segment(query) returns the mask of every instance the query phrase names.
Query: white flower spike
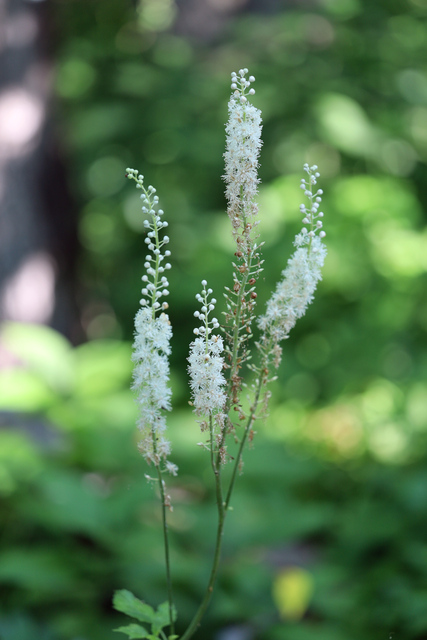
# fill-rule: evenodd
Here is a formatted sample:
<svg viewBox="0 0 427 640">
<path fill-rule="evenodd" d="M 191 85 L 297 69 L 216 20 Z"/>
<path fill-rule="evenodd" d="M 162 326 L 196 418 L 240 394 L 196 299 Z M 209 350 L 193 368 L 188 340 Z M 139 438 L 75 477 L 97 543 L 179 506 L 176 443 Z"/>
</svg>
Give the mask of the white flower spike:
<svg viewBox="0 0 427 640">
<path fill-rule="evenodd" d="M 326 234 L 322 229 L 323 225 L 323 212 L 318 212 L 323 192 L 320 188 L 313 194 L 313 187 L 317 182 L 319 175 L 316 164 L 311 167 L 306 163 L 303 168 L 308 174 L 308 180 L 302 178 L 301 187 L 309 200 L 309 206 L 302 204 L 300 210 L 303 216 L 303 222 L 304 226 L 301 231 L 295 238 L 294 244 L 297 248 L 289 260 L 286 268 L 282 273 L 282 279 L 267 304 L 266 314 L 258 319 L 259 326 L 264 333 L 261 344 L 267 345 L 271 340 L 273 348 L 286 338 L 298 319 L 304 315 L 308 306 L 312 302 L 317 285 L 321 277 L 321 272 L 327 252 L 326 247 L 322 241 Z"/>
<path fill-rule="evenodd" d="M 223 346 L 223 338 L 213 334 L 213 330 L 219 328 L 218 320 L 214 317 L 210 320 L 209 315 L 215 310 L 216 298 L 210 298 L 213 289 L 207 288 L 207 283 L 204 279 L 202 283 L 203 289 L 201 294 L 197 294 L 196 298 L 201 305 L 201 310 L 194 313 L 202 325 L 193 331 L 197 337 L 190 345 L 190 354 L 188 358 L 189 365 L 190 383 L 195 413 L 199 416 L 212 416 L 216 414 L 221 414 L 224 408 L 226 399 L 224 388 L 226 382 L 222 372 L 224 363 L 222 358 Z"/>
<path fill-rule="evenodd" d="M 250 103 L 248 96 L 253 96 L 256 90 L 248 88 L 256 79 L 252 76 L 246 77 L 249 69 L 241 69 L 238 74 L 232 72 L 231 83 L 232 94 L 228 104 L 229 118 L 226 128 L 225 176 L 223 176 L 226 184 L 226 196 L 228 203 L 227 212 L 232 223 L 233 235 L 238 245 L 238 249 L 244 250 L 251 244 L 249 238 L 250 232 L 258 223 L 256 218 L 259 209 L 255 199 L 258 189 L 258 159 L 262 143 L 261 138 L 261 112 Z"/>
<path fill-rule="evenodd" d="M 150 252 L 145 258 L 144 267 L 146 272 L 142 277 L 143 284 L 141 306 L 135 317 L 135 335 L 132 358 L 134 365 L 132 389 L 136 392 L 136 400 L 139 406 L 140 413 L 137 425 L 141 433 L 141 439 L 137 447 L 149 463 L 153 463 L 157 468 L 164 461 L 164 470 L 176 475 L 178 467 L 167 460 L 171 449 L 169 441 L 165 439 L 166 421 L 163 411 L 171 411 L 171 391 L 168 385 L 170 345 L 172 330 L 169 318 L 165 312 L 168 307 L 167 301 L 160 301 L 168 295 L 169 284 L 164 272 L 172 266 L 164 260 L 170 256 L 170 251 L 163 248 L 169 241 L 168 235 L 161 236 L 161 231 L 168 226 L 162 219 L 164 212 L 158 207 L 159 199 L 153 186 L 144 187 L 143 176 L 133 169 L 127 169 L 127 177 L 136 181 L 136 187 L 143 191 L 141 197 L 143 201 L 142 212 L 148 216 L 143 223 L 147 233 L 145 241 Z"/>
</svg>

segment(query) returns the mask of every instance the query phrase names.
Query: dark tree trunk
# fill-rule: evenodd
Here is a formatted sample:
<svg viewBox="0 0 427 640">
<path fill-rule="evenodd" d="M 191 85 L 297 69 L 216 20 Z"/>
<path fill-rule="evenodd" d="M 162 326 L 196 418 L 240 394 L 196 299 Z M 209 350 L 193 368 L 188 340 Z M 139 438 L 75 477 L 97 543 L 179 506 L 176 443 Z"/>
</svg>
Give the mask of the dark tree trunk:
<svg viewBox="0 0 427 640">
<path fill-rule="evenodd" d="M 49 48 L 52 44 L 52 34 L 49 28 L 49 1 L 0 0 L 0 319 L 49 324 L 71 338 L 78 339 L 77 316 L 74 300 L 74 270 L 77 252 L 77 220 L 67 187 L 52 119 L 52 66 Z"/>
</svg>

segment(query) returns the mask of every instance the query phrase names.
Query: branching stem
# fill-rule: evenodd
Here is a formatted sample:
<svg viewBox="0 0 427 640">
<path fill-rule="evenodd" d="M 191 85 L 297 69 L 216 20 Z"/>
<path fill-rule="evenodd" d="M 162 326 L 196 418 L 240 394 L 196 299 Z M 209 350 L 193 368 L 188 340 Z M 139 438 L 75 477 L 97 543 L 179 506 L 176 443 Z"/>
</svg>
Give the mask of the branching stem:
<svg viewBox="0 0 427 640">
<path fill-rule="evenodd" d="M 195 615 L 180 640 L 188 640 L 193 636 L 197 629 L 203 616 L 206 611 L 212 597 L 213 590 L 216 580 L 220 558 L 225 521 L 227 512 L 229 507 L 237 473 L 240 463 L 245 443 L 253 423 L 256 417 L 256 413 L 262 389 L 266 379 L 260 376 L 256 390 L 254 400 L 240 444 L 238 453 L 235 462 L 226 499 L 223 502 L 222 495 L 220 469 L 220 465 L 214 466 L 214 471 L 216 483 L 218 510 L 218 523 L 213 561 L 208 585 L 205 594 L 199 607 Z"/>
</svg>

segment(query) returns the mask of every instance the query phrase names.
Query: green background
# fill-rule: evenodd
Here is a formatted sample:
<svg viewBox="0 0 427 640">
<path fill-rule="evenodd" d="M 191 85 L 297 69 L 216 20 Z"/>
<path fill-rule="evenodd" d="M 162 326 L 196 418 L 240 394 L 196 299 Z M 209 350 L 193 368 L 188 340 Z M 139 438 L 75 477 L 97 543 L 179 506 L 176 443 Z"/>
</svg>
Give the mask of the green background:
<svg viewBox="0 0 427 640">
<path fill-rule="evenodd" d="M 287 341 L 267 420 L 258 424 L 254 447 L 245 453 L 245 474 L 239 479 L 226 529 L 223 567 L 215 597 L 198 638 L 222 640 L 389 640 L 424 640 L 427 636 L 427 296 L 427 235 L 425 225 L 427 190 L 427 2 L 423 0 L 335 0 L 277 5 L 273 12 L 247 9 L 230 15 L 214 38 L 181 34 L 177 26 L 180 8 L 171 0 L 144 0 L 135 8 L 118 0 L 90 1 L 53 2 L 52 16 L 60 36 L 56 58 L 56 126 L 66 152 L 69 184 L 79 208 L 79 277 L 81 316 L 88 341 L 76 347 L 49 328 L 13 324 L 3 327 L 3 341 L 21 365 L 0 373 L 0 403 L 11 425 L 0 432 L 0 637 L 6 640 L 111 640 L 125 619 L 111 610 L 112 591 L 126 587 L 155 606 L 166 598 L 159 513 L 155 492 L 143 477 L 148 470 L 135 448 L 136 407 L 129 392 L 131 340 L 145 253 L 139 195 L 124 176 L 126 166 L 136 167 L 156 189 L 169 224 L 173 265 L 169 302 L 174 334 L 171 382 L 175 398 L 168 431 L 181 474 L 170 483 L 172 552 L 180 631 L 191 616 L 207 579 L 215 518 L 214 495 L 207 454 L 195 445 L 202 438 L 188 404 L 186 361 L 199 283 L 205 277 L 221 302 L 223 286 L 230 285 L 233 249 L 221 181 L 230 72 L 246 66 L 256 78 L 254 104 L 262 110 L 264 123 L 259 196 L 265 270 L 257 292 L 261 311 L 292 251 L 292 241 L 300 226 L 302 163 L 319 165 L 328 256 L 315 301 Z M 285 616 L 277 596 L 279 577 L 286 575 L 296 604 Z"/>
</svg>

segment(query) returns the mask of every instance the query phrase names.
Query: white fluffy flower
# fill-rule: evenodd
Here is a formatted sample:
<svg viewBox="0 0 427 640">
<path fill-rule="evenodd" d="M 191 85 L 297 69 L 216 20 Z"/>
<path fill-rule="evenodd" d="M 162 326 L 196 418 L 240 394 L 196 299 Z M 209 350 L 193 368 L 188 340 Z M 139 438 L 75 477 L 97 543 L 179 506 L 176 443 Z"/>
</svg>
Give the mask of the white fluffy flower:
<svg viewBox="0 0 427 640">
<path fill-rule="evenodd" d="M 312 301 L 318 283 L 321 278 L 321 272 L 327 252 L 326 247 L 322 241 L 326 234 L 322 229 L 322 223 L 323 213 L 318 211 L 323 191 L 320 189 L 313 193 L 313 187 L 317 182 L 319 175 L 316 164 L 311 167 L 306 163 L 303 168 L 308 174 L 308 180 L 302 179 L 301 187 L 309 200 L 309 206 L 302 204 L 300 208 L 303 218 L 303 223 L 309 226 L 309 231 L 305 226 L 296 237 L 294 243 L 296 250 L 289 260 L 275 291 L 268 302 L 265 315 L 258 319 L 259 326 L 263 332 L 262 345 L 269 344 L 273 350 L 278 343 L 286 338 L 298 319 L 304 315 L 308 306 Z"/>
<path fill-rule="evenodd" d="M 224 390 L 226 382 L 222 372 L 224 363 L 221 355 L 224 347 L 222 338 L 216 335 L 212 335 L 212 331 L 220 326 L 216 317 L 209 319 L 210 313 L 214 311 L 216 300 L 210 297 L 213 289 L 207 289 L 207 281 L 202 281 L 203 288 L 201 294 L 197 294 L 196 298 L 201 305 L 201 312 L 196 311 L 194 315 L 201 322 L 201 326 L 193 331 L 198 336 L 190 345 L 190 354 L 188 358 L 189 365 L 190 383 L 195 413 L 200 416 L 206 416 L 221 413 L 225 405 L 226 397 Z"/>
<path fill-rule="evenodd" d="M 136 400 L 139 406 L 139 417 L 137 425 L 141 433 L 141 439 L 137 447 L 149 463 L 159 466 L 161 461 L 165 461 L 165 470 L 176 474 L 176 466 L 166 460 L 171 450 L 169 441 L 163 435 L 166 428 L 166 421 L 163 412 L 171 409 L 171 391 L 168 386 L 170 345 L 172 330 L 168 315 L 159 311 L 168 309 L 167 302 L 160 303 L 160 298 L 168 295 L 168 281 L 163 272 L 171 267 L 170 263 L 162 264 L 165 259 L 171 255 L 169 250 L 164 251 L 164 247 L 169 241 L 169 237 L 161 232 L 169 225 L 162 219 L 164 212 L 159 207 L 159 199 L 153 186 L 144 187 L 144 177 L 134 169 L 127 168 L 127 177 L 135 181 L 137 188 L 142 190 L 143 212 L 148 218 L 143 221 L 146 232 L 145 242 L 150 252 L 145 257 L 141 306 L 135 317 L 135 336 L 132 358 L 134 365 L 132 389 L 136 392 Z"/>
<path fill-rule="evenodd" d="M 169 461 L 166 461 L 165 466 L 166 469 L 171 475 L 176 476 L 178 472 L 178 468 L 177 465 L 174 464 Z"/>
<path fill-rule="evenodd" d="M 135 363 L 132 388 L 135 392 L 140 411 L 138 426 L 142 434 L 142 438 L 139 444 L 139 449 L 149 462 L 154 462 L 157 466 L 161 459 L 165 459 L 171 450 L 169 444 L 161 435 L 167 426 L 162 411 L 171 409 L 170 401 L 171 391 L 168 386 L 169 374 L 169 368 L 170 340 L 172 336 L 172 330 L 167 314 L 163 313 L 159 317 L 154 317 L 151 309 L 144 307 L 138 311 L 135 320 L 135 336 L 132 359 Z"/>
<path fill-rule="evenodd" d="M 249 219 L 255 217 L 258 211 L 258 206 L 254 199 L 257 193 L 259 180 L 257 172 L 259 164 L 258 159 L 261 146 L 261 112 L 248 101 L 246 96 L 254 93 L 254 89 L 246 90 L 255 79 L 251 76 L 246 80 L 247 69 L 242 69 L 238 74 L 232 74 L 232 88 L 233 92 L 228 105 L 229 119 L 226 128 L 225 174 L 224 179 L 226 183 L 226 197 L 228 201 L 228 214 L 232 223 L 233 232 L 236 237 L 242 233 Z"/>
<path fill-rule="evenodd" d="M 321 278 L 321 267 L 323 266 L 326 254 L 326 248 L 317 235 L 313 238 L 310 250 L 307 246 L 297 248 L 289 260 L 286 268 L 282 273 L 282 280 L 278 283 L 275 293 L 270 297 L 265 315 L 259 318 L 259 327 L 271 336 L 276 344 L 287 337 L 290 331 L 295 325 L 297 320 L 304 315 L 308 306 L 312 301 L 318 282 Z"/>
<path fill-rule="evenodd" d="M 213 336 L 206 341 L 204 337 L 198 337 L 190 344 L 190 354 L 188 358 L 189 363 L 190 385 L 192 393 L 194 408 L 195 413 L 200 416 L 211 415 L 215 412 L 221 412 L 225 406 L 226 396 L 224 390 L 224 386 L 226 382 L 222 372 L 223 368 L 223 359 L 221 356 L 223 349 L 223 341 L 221 337 Z"/>
</svg>

